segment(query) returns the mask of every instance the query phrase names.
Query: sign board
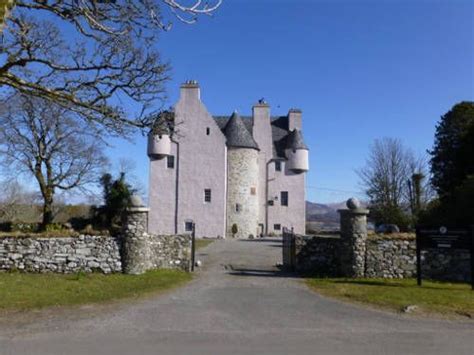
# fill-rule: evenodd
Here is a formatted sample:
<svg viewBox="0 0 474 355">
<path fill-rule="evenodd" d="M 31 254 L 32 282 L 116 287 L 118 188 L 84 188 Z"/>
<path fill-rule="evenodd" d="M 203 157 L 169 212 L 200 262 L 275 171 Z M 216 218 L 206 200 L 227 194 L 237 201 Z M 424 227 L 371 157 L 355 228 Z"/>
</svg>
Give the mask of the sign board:
<svg viewBox="0 0 474 355">
<path fill-rule="evenodd" d="M 450 227 L 442 226 L 432 227 L 417 227 L 416 232 L 416 246 L 417 268 L 417 277 L 418 285 L 421 285 L 421 249 L 438 249 L 442 250 L 459 249 L 465 249 L 470 251 L 471 267 L 471 282 L 473 290 L 474 288 L 474 262 L 473 258 L 474 254 L 474 226 L 468 227 Z"/>
</svg>

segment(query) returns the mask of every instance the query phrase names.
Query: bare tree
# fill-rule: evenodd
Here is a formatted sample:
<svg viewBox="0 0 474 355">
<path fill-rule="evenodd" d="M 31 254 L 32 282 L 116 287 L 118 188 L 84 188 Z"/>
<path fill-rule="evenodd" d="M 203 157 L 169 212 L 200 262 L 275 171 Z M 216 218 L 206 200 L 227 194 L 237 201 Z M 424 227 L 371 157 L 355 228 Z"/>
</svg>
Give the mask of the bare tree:
<svg viewBox="0 0 474 355">
<path fill-rule="evenodd" d="M 34 194 L 28 191 L 15 179 L 5 179 L 4 181 L 0 182 L 0 186 L 2 190 L 2 194 L 0 196 L 0 221 L 11 221 L 18 217 L 21 213 L 22 207 L 26 206 L 32 206 L 36 201 L 37 203 L 36 197 Z"/>
<path fill-rule="evenodd" d="M 376 215 L 376 224 L 385 223 L 406 224 L 403 217 L 406 213 L 412 204 L 413 191 L 410 195 L 410 182 L 414 174 L 426 174 L 426 165 L 423 159 L 416 159 L 412 151 L 403 146 L 399 139 L 389 138 L 384 138 L 375 141 L 371 148 L 370 154 L 365 166 L 357 172 L 360 178 L 366 194 L 369 199 L 371 207 Z M 425 201 L 428 191 L 427 186 L 422 186 L 418 190 L 420 200 Z"/>
<path fill-rule="evenodd" d="M 165 98 L 164 84 L 169 80 L 169 65 L 163 62 L 154 45 L 161 31 L 169 29 L 171 25 L 163 20 L 162 8 L 169 9 L 183 22 L 194 23 L 199 15 L 210 15 L 221 5 L 221 0 L 216 1 L 212 6 L 199 0 L 188 6 L 182 5 L 180 1 L 172 0 L 16 0 L 14 9 L 8 18 L 0 40 L 0 87 L 49 100 L 80 115 L 88 121 L 105 126 L 108 132 L 124 134 L 129 127 L 148 127 L 154 117 L 153 110 L 160 106 Z"/>
<path fill-rule="evenodd" d="M 52 222 L 54 196 L 57 189 L 65 191 L 84 188 L 90 184 L 96 184 L 106 160 L 100 148 L 102 142 L 100 132 L 92 130 L 87 123 L 77 119 L 73 113 L 45 100 L 23 96 L 14 96 L 7 102 L 0 102 L 4 108 L 4 112 L 0 114 L 0 150 L 3 166 L 7 169 L 17 168 L 19 173 L 28 174 L 36 179 L 43 201 L 43 212 L 42 223 L 43 227 Z"/>
</svg>

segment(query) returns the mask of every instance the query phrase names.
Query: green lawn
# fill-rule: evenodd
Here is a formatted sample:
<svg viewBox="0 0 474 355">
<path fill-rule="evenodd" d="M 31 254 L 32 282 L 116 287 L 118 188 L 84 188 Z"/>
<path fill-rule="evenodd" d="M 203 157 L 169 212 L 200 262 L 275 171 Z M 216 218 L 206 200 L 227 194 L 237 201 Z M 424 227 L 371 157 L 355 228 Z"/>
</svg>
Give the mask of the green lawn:
<svg viewBox="0 0 474 355">
<path fill-rule="evenodd" d="M 103 302 L 125 298 L 134 298 L 146 294 L 167 290 L 180 285 L 192 278 L 191 274 L 179 271 L 169 270 L 154 270 L 141 275 L 111 274 L 107 275 L 95 273 L 89 274 L 73 274 L 69 275 L 51 274 L 31 274 L 14 272 L 10 273 L 0 273 L 0 310 L 22 310 L 35 309 L 52 306 L 65 306 Z"/>
<path fill-rule="evenodd" d="M 313 278 L 306 280 L 309 286 L 323 295 L 376 306 L 397 311 L 401 311 L 405 307 L 409 305 L 419 306 L 415 313 L 437 313 L 447 315 L 460 315 L 474 317 L 474 292 L 469 284 L 425 281 L 422 287 L 418 287 L 415 279 L 390 280 L 386 279 L 351 279 L 333 278 L 329 279 L 319 278 Z"/>
<path fill-rule="evenodd" d="M 212 239 L 196 239 L 196 250 L 199 249 L 203 248 L 215 241 Z"/>
</svg>

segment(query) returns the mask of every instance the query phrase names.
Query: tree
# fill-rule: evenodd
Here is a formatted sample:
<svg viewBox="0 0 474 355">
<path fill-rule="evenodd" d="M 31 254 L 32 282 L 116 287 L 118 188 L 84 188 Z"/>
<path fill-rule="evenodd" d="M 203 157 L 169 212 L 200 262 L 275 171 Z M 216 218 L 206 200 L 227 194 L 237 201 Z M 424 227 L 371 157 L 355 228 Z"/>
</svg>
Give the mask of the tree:
<svg viewBox="0 0 474 355">
<path fill-rule="evenodd" d="M 33 193 L 26 191 L 24 187 L 18 181 L 14 179 L 7 179 L 1 182 L 0 185 L 2 189 L 2 193 L 0 196 L 0 221 L 10 222 L 15 220 L 21 214 L 22 208 L 26 205 L 32 206 L 35 203 L 36 199 Z"/>
<path fill-rule="evenodd" d="M 448 199 L 467 177 L 474 174 L 474 102 L 462 102 L 453 106 L 451 110 L 441 117 L 441 119 L 436 128 L 434 147 L 430 152 L 431 158 L 431 171 L 432 175 L 431 182 L 436 189 L 441 199 Z"/>
<path fill-rule="evenodd" d="M 164 85 L 169 79 L 168 73 L 169 65 L 163 62 L 154 45 L 161 30 L 168 30 L 171 25 L 163 21 L 162 8 L 170 9 L 180 21 L 193 24 L 201 14 L 210 15 L 220 6 L 222 0 L 217 0 L 213 5 L 197 0 L 194 4 L 186 6 L 175 0 L 16 0 L 14 9 L 7 18 L 0 43 L 0 93 L 18 92 L 49 100 L 62 107 L 71 110 L 89 122 L 105 126 L 108 132 L 125 134 L 130 127 L 148 127 L 156 115 L 156 110 L 165 97 Z"/>
<path fill-rule="evenodd" d="M 396 224 L 402 229 L 407 229 L 411 222 L 410 217 L 407 213 L 409 209 L 412 194 L 410 194 L 410 182 L 414 174 L 425 174 L 425 165 L 422 159 L 416 159 L 411 151 L 403 146 L 400 140 L 392 138 L 385 138 L 375 141 L 371 148 L 370 155 L 364 167 L 357 172 L 361 180 L 370 203 L 371 215 L 376 225 L 385 224 Z M 424 185 L 420 184 L 417 188 L 419 196 L 420 205 L 426 203 L 429 190 L 428 186 Z"/>
<path fill-rule="evenodd" d="M 14 0 L 0 0 L 0 32 L 2 31 L 5 19 L 9 15 L 10 11 L 14 4 Z"/>
<path fill-rule="evenodd" d="M 129 207 L 131 198 L 135 191 L 125 180 L 125 172 L 121 172 L 118 179 L 114 180 L 111 174 L 105 174 L 99 179 L 103 189 L 103 195 L 104 205 L 98 209 L 98 217 L 106 227 L 112 227 L 120 224 L 121 216 L 127 207 Z"/>
<path fill-rule="evenodd" d="M 107 161 L 101 151 L 100 146 L 102 141 L 99 133 L 93 130 L 84 122 L 78 119 L 73 113 L 45 100 L 22 95 L 13 97 L 7 102 L 0 102 L 4 110 L 0 115 L 0 144 L 1 162 L 7 170 L 17 168 L 19 173 L 23 173 L 34 177 L 39 187 L 43 202 L 42 228 L 44 228 L 52 222 L 54 196 L 57 190 L 68 191 L 74 189 L 84 188 L 97 181 L 97 176 Z"/>
</svg>

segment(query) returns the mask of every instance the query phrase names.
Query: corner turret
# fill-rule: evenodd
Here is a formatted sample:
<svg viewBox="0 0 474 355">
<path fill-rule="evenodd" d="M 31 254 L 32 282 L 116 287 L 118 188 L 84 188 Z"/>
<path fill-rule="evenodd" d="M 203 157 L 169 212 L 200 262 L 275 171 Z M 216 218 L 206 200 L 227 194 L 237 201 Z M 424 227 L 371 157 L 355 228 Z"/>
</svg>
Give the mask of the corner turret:
<svg viewBox="0 0 474 355">
<path fill-rule="evenodd" d="M 290 133 L 287 139 L 285 151 L 286 158 L 288 159 L 288 164 L 287 162 L 288 169 L 297 174 L 307 172 L 309 169 L 308 149 L 304 142 L 303 137 L 301 131 L 295 128 Z"/>
</svg>

